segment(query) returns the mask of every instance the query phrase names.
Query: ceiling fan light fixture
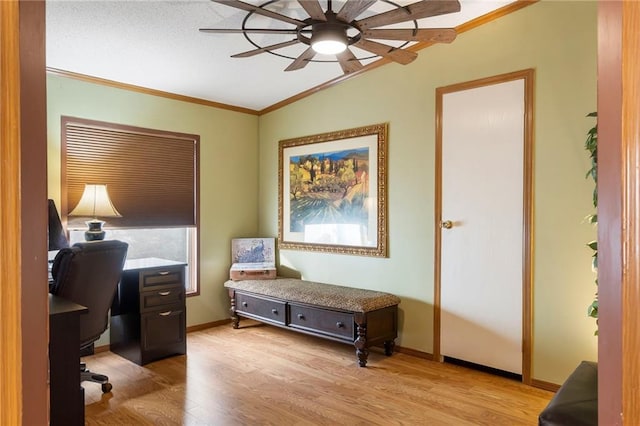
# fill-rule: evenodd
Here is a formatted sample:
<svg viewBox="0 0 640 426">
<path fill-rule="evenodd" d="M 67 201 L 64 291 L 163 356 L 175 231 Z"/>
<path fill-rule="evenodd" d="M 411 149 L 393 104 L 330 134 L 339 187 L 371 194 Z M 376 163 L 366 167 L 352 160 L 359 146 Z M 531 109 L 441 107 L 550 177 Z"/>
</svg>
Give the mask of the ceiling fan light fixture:
<svg viewBox="0 0 640 426">
<path fill-rule="evenodd" d="M 346 31 L 343 27 L 326 24 L 322 25 L 314 26 L 310 44 L 314 51 L 320 54 L 337 54 L 346 50 L 348 43 Z"/>
<path fill-rule="evenodd" d="M 337 54 L 342 52 L 346 50 L 347 45 L 341 41 L 333 40 L 319 40 L 321 41 L 312 42 L 312 46 L 315 51 L 320 54 Z"/>
</svg>

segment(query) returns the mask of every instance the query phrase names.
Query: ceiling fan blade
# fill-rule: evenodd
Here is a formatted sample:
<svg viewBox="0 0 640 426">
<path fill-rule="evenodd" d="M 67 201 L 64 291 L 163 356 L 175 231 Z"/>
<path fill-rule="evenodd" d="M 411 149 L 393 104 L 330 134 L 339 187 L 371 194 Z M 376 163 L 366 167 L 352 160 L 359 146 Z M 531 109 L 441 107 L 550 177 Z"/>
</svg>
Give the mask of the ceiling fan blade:
<svg viewBox="0 0 640 426">
<path fill-rule="evenodd" d="M 345 75 L 359 70 L 363 68 L 362 64 L 349 49 L 347 49 L 340 53 L 336 54 L 339 63 Z"/>
<path fill-rule="evenodd" d="M 460 3 L 456 0 L 424 0 L 386 12 L 381 13 L 355 22 L 362 30 L 413 20 L 421 19 L 433 16 L 457 12 L 460 11 Z"/>
<path fill-rule="evenodd" d="M 239 9 L 246 11 L 251 12 L 285 22 L 297 26 L 303 26 L 306 24 L 304 22 L 263 8 L 237 0 L 212 0 L 213 2 L 222 4 Z"/>
<path fill-rule="evenodd" d="M 345 2 L 343 6 L 337 15 L 338 19 L 348 23 L 354 20 L 358 16 L 370 7 L 377 0 L 350 0 Z"/>
<path fill-rule="evenodd" d="M 396 40 L 428 42 L 435 42 L 450 43 L 455 39 L 457 34 L 455 29 L 451 28 L 433 28 L 431 29 L 370 29 L 362 32 L 362 37 L 370 39 Z"/>
<path fill-rule="evenodd" d="M 324 12 L 318 0 L 298 0 L 298 2 L 312 19 L 320 21 L 326 21 L 326 17 Z"/>
<path fill-rule="evenodd" d="M 315 55 L 315 51 L 310 47 L 309 47 L 290 64 L 284 71 L 292 71 L 304 68 Z"/>
<path fill-rule="evenodd" d="M 226 28 L 222 29 L 206 28 L 202 28 L 198 31 L 206 33 L 238 33 L 269 34 L 297 34 L 297 29 L 253 29 L 249 28 L 245 29 L 230 29 Z"/>
<path fill-rule="evenodd" d="M 408 64 L 417 58 L 417 53 L 410 51 L 397 48 L 361 38 L 354 46 L 404 65 Z"/>
<path fill-rule="evenodd" d="M 299 41 L 297 38 L 292 40 L 256 49 L 240 53 L 232 55 L 231 58 L 242 58 L 249 57 L 265 52 L 279 49 L 293 45 L 299 43 Z"/>
</svg>

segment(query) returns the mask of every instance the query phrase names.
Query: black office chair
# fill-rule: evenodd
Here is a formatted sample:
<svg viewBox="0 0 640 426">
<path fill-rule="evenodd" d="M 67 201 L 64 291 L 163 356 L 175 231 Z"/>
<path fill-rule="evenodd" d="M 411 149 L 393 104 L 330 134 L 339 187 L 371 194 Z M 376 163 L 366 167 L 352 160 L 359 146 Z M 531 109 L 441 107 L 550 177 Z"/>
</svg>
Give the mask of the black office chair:
<svg viewBox="0 0 640 426">
<path fill-rule="evenodd" d="M 88 308 L 88 313 L 80 316 L 80 350 L 84 349 L 96 341 L 107 328 L 108 324 L 108 315 L 122 272 L 129 244 L 115 240 L 76 243 L 72 247 L 61 249 L 54 259 L 52 270 L 53 283 L 50 287 L 50 292 Z M 112 387 L 107 376 L 90 372 L 84 363 L 81 363 L 81 381 L 89 381 L 100 383 L 104 393 L 110 392 Z"/>
<path fill-rule="evenodd" d="M 51 251 L 58 250 L 69 247 L 69 245 L 66 234 L 62 225 L 54 200 L 48 198 L 48 250 Z"/>
</svg>

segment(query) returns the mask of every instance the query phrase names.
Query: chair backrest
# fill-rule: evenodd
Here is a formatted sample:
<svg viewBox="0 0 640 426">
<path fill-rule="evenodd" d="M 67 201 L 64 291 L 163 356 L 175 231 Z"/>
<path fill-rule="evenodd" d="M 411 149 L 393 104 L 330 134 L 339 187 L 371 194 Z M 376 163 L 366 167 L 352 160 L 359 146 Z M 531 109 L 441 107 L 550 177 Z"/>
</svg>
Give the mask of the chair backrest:
<svg viewBox="0 0 640 426">
<path fill-rule="evenodd" d="M 58 213 L 54 200 L 48 199 L 48 251 L 57 250 L 63 248 L 70 247 Z"/>
<path fill-rule="evenodd" d="M 55 258 L 52 267 L 52 276 L 55 283 L 50 287 L 50 292 L 88 308 L 88 313 L 80 317 L 80 346 L 84 347 L 98 339 L 108 326 L 108 313 L 121 277 L 128 246 L 125 242 L 113 240 L 80 243 L 76 243 L 71 248 L 62 248 Z"/>
</svg>

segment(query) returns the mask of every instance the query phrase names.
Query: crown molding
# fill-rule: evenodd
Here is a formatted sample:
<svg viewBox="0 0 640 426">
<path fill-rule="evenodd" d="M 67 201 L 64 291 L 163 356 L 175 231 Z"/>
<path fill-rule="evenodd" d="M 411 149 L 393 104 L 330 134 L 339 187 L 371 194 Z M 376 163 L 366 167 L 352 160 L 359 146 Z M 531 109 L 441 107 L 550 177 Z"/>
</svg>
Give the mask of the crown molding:
<svg viewBox="0 0 640 426">
<path fill-rule="evenodd" d="M 259 111 L 259 116 L 271 112 L 333 86 L 371 70 L 392 62 L 386 58 L 382 58 L 365 66 L 360 70 L 347 75 L 343 75 L 272 105 Z M 455 27 L 456 32 L 458 35 L 473 29 L 538 2 L 540 0 L 519 0 L 510 4 Z M 418 51 L 436 44 L 431 42 L 420 42 L 406 49 L 413 51 Z"/>
<path fill-rule="evenodd" d="M 259 115 L 259 111 L 255 110 L 193 97 L 163 91 L 144 87 L 115 81 L 73 72 L 55 68 L 47 67 L 46 69 L 48 74 L 56 75 L 77 80 L 126 90 L 186 102 L 243 113 L 254 115 Z"/>
</svg>

